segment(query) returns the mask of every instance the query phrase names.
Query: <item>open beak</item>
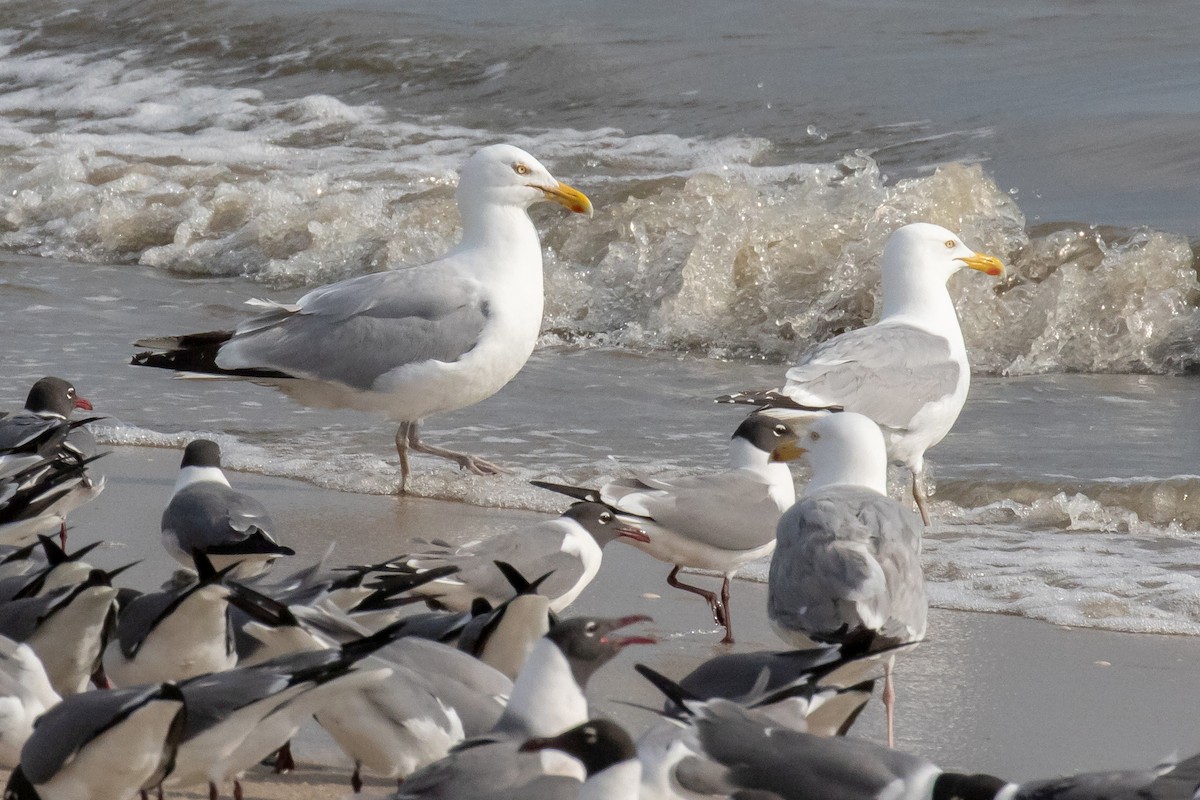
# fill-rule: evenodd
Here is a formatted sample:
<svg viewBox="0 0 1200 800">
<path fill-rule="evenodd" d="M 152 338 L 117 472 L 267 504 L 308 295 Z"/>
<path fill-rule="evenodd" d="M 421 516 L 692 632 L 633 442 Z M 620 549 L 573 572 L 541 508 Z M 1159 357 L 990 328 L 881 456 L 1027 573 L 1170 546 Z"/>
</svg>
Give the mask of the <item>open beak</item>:
<svg viewBox="0 0 1200 800">
<path fill-rule="evenodd" d="M 651 539 L 644 531 L 639 528 L 630 526 L 623 526 L 616 528 L 617 536 L 631 539 L 643 543 L 650 543 Z"/>
<path fill-rule="evenodd" d="M 600 643 L 614 645 L 620 648 L 636 644 L 657 644 L 658 639 L 648 636 L 612 636 L 613 631 L 641 622 L 653 622 L 651 617 L 644 615 L 631 615 L 617 620 L 610 630 L 601 636 Z"/>
<path fill-rule="evenodd" d="M 958 258 L 968 267 L 994 277 L 1003 276 L 1005 271 L 1003 263 L 998 259 L 992 256 L 984 254 L 977 253 L 972 256 Z"/>
<path fill-rule="evenodd" d="M 90 411 L 93 410 L 93 405 L 87 399 L 77 395 L 74 401 L 74 408 Z"/>
<path fill-rule="evenodd" d="M 588 197 L 578 190 L 562 182 L 558 182 L 554 187 L 530 185 L 542 191 L 546 200 L 558 203 L 574 213 L 584 214 L 590 218 L 593 214 L 593 206 Z"/>
<path fill-rule="evenodd" d="M 783 442 L 771 452 L 769 461 L 774 462 L 790 462 L 798 459 L 806 452 L 805 448 L 799 446 L 798 441 L 793 440 Z"/>
</svg>

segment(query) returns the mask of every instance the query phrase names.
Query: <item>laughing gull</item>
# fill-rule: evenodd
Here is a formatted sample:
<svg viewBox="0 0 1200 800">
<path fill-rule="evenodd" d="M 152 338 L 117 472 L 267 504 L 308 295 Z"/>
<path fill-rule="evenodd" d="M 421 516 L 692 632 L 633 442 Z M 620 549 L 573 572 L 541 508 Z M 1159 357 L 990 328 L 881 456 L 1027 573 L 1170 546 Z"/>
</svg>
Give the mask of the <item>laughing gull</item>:
<svg viewBox="0 0 1200 800">
<path fill-rule="evenodd" d="M 189 679 L 180 685 L 190 712 L 174 769 L 165 783 L 169 788 L 208 784 L 210 797 L 216 797 L 220 785 L 233 778 L 235 797 L 242 793 L 238 775 L 254 763 L 253 757 L 261 752 L 269 753 L 278 748 L 305 718 L 334 698 L 343 699 L 347 694 L 385 679 L 389 671 L 363 660 L 371 648 L 355 644 L 347 648 L 299 653 L 255 665 Z"/>
<path fill-rule="evenodd" d="M 242 794 L 239 779 L 244 772 L 279 750 L 294 737 L 300 726 L 332 702 L 337 702 L 348 692 L 372 685 L 387 678 L 391 670 L 375 663 L 368 657 L 395 639 L 401 626 L 396 624 L 371 635 L 347 643 L 336 649 L 324 649 L 290 655 L 259 664 L 250 669 L 284 669 L 288 671 L 314 670 L 326 677 L 312 681 L 313 685 L 274 709 L 257 724 L 250 726 L 237 746 L 206 770 L 207 779 L 217 787 L 232 779 L 236 800 L 241 800 Z M 213 678 L 231 673 L 214 673 Z"/>
<path fill-rule="evenodd" d="M 93 473 L 90 466 L 105 453 L 83 458 L 64 448 L 58 455 L 47 458 L 33 457 L 22 459 L 20 467 L 0 478 L 0 544 L 19 545 L 30 542 L 43 533 L 57 531 L 64 547 L 66 539 L 66 517 L 68 513 L 99 494 L 104 489 L 104 478 Z"/>
<path fill-rule="evenodd" d="M 92 410 L 93 406 L 88 400 L 78 395 L 74 386 L 65 380 L 54 377 L 45 377 L 35 383 L 28 394 L 23 409 L 13 414 L 0 419 L 0 454 L 35 454 L 43 456 L 53 455 L 63 443 L 70 431 L 69 417 L 74 409 Z"/>
<path fill-rule="evenodd" d="M 18 766 L 21 748 L 32 733 L 34 720 L 62 699 L 51 685 L 40 660 L 27 645 L 18 643 L 0 635 L 0 768 L 11 769 Z"/>
<path fill-rule="evenodd" d="M 575 503 L 558 518 L 510 531 L 457 548 L 412 555 L 405 565 L 420 570 L 450 565 L 459 567 L 454 575 L 428 584 L 417 591 L 434 597 L 438 606 L 457 611 L 468 611 L 475 599 L 482 597 L 494 605 L 513 597 L 513 587 L 494 562 L 505 562 L 527 576 L 550 574 L 537 591 L 550 599 L 550 610 L 559 614 L 572 603 L 597 574 L 601 564 L 602 549 L 620 535 L 635 535 L 640 532 L 621 522 L 609 507 L 602 503 Z"/>
<path fill-rule="evenodd" d="M 560 622 L 536 644 L 515 682 L 505 711 L 490 733 L 464 741 L 447 757 L 416 772 L 406 780 L 395 797 L 447 798 L 467 796 L 479 789 L 479 777 L 484 774 L 495 791 L 506 792 L 525 785 L 549 772 L 578 777 L 578 765 L 572 762 L 550 761 L 519 752 L 520 744 L 530 738 L 549 737 L 586 722 L 589 716 L 584 690 L 591 675 L 629 645 L 656 641 L 645 636 L 616 636 L 616 630 L 650 619 L 641 615 L 614 619 L 579 617 Z"/>
<path fill-rule="evenodd" d="M 122 604 L 114 636 L 103 653 L 103 665 L 107 676 L 118 687 L 171 680 L 177 681 L 207 673 L 231 669 L 237 664 L 238 654 L 235 647 L 230 610 L 231 601 L 236 603 L 241 587 L 224 581 L 235 564 L 217 572 L 204 556 L 198 553 L 196 558 L 197 578 L 182 585 L 173 585 L 156 592 L 144 593 Z"/>
<path fill-rule="evenodd" d="M 250 577 L 265 571 L 278 557 L 294 555 L 294 549 L 278 544 L 271 532 L 273 524 L 265 508 L 254 498 L 232 489 L 221 468 L 219 446 L 208 439 L 198 439 L 189 443 L 185 449 L 173 495 L 162 515 L 161 528 L 163 545 L 174 558 L 186 567 L 193 566 L 193 551 L 198 550 L 207 556 L 218 570 L 235 563 L 234 577 Z"/>
<path fill-rule="evenodd" d="M 362 788 L 361 771 L 402 781 L 416 770 L 446 756 L 451 747 L 469 736 L 484 734 L 501 717 L 503 699 L 511 690 L 511 681 L 463 652 L 428 641 L 408 643 L 402 641 L 388 649 L 425 648 L 417 657 L 426 669 L 418 669 L 388 658 L 386 651 L 370 663 L 391 669 L 391 675 L 380 683 L 347 693 L 315 714 L 317 720 L 355 764 L 350 784 L 356 793 Z M 504 694 L 489 696 L 481 691 L 490 682 Z M 476 717 L 474 728 L 468 728 L 464 718 Z"/>
<path fill-rule="evenodd" d="M 1200 786 L 1200 754 L 1177 764 L 1165 763 L 1148 770 L 1085 773 L 1057 779 L 1011 783 L 989 775 L 946 772 L 922 758 L 859 739 L 818 737 L 771 724 L 728 701 L 717 700 L 703 708 L 696 723 L 697 739 L 706 756 L 723 765 L 727 791 L 741 789 L 772 793 L 783 800 L 800 800 L 819 796 L 831 800 L 1065 800 L 1193 800 Z"/>
<path fill-rule="evenodd" d="M 785 386 L 776 390 L 743 392 L 719 398 L 719 402 L 747 403 L 780 409 L 797 408 L 806 413 L 814 407 L 834 407 L 867 415 L 882 428 L 891 461 L 906 466 L 912 474 L 912 494 L 925 524 L 930 524 L 923 485 L 924 454 L 951 430 L 963 406 L 969 389 L 970 369 L 955 307 L 946 286 L 950 277 L 965 267 L 993 276 L 1003 276 L 1005 266 L 996 258 L 973 251 L 948 229 L 928 223 L 913 223 L 900 228 L 890 235 L 881 255 L 882 309 L 878 322 L 867 327 L 845 332 L 815 347 L 787 372 Z"/>
<path fill-rule="evenodd" d="M 0 578 L 0 603 L 16 599 L 41 596 L 61 587 L 80 583 L 86 580 L 94 567 L 82 559 L 104 542 L 94 542 L 69 554 L 49 537 L 40 535 L 36 546 L 43 559 L 28 559 L 29 570 Z"/>
<path fill-rule="evenodd" d="M 507 706 L 492 734 L 510 738 L 553 735 L 587 720 L 587 705 L 584 690 L 593 673 L 630 645 L 656 643 L 656 639 L 645 636 L 618 636 L 615 632 L 636 623 L 650 621 L 644 614 L 618 618 L 577 617 L 558 622 L 534 647 L 517 677 Z"/>
<path fill-rule="evenodd" d="M 536 800 L 626 800 L 638 796 L 641 768 L 633 742 L 625 730 L 611 720 L 593 719 L 553 737 L 528 739 L 520 748 L 520 752 L 535 752 L 547 749 L 559 750 L 573 757 L 583 764 L 586 776 L 582 786 L 573 791 L 556 780 L 552 788 L 538 781 L 524 787 L 514 796 Z"/>
<path fill-rule="evenodd" d="M 111 578 L 122 570 L 110 572 L 94 569 L 82 583 L 62 587 L 43 596 L 18 599 L 0 605 L 0 634 L 29 645 L 39 657 L 55 690 L 62 696 L 77 694 L 86 690 L 89 679 L 99 670 L 101 653 L 116 623 L 118 590 L 111 586 Z"/>
<path fill-rule="evenodd" d="M 418 423 L 429 415 L 468 407 L 496 393 L 518 373 L 531 353 L 539 335 L 543 306 L 542 254 L 537 232 L 527 213 L 528 207 L 545 199 L 590 216 L 593 206 L 584 194 L 556 180 L 533 156 L 513 146 L 500 144 L 480 149 L 463 165 L 456 193 L 463 226 L 461 242 L 442 258 L 427 264 L 356 277 L 310 291 L 294 304 L 257 303 L 268 310 L 230 330 L 138 343 L 169 352 L 136 354 L 133 364 L 246 378 L 278 388 L 303 404 L 380 412 L 400 424 L 394 439 L 401 466 L 400 492 L 404 492 L 409 472 L 408 451 L 447 458 L 476 474 L 495 474 L 503 470 L 482 458 L 425 444 L 418 438 Z"/>
<path fill-rule="evenodd" d="M 768 581 L 768 616 L 773 630 L 786 642 L 796 647 L 869 639 L 878 648 L 920 640 L 926 629 L 927 601 L 920 559 L 922 526 L 917 516 L 886 495 L 886 450 L 878 425 L 863 415 L 847 412 L 817 418 L 802 441 L 803 456 L 813 473 L 801 499 L 779 520 L 777 548 L 772 558 Z M 894 695 L 889 658 L 883 690 L 889 745 L 893 742 Z"/>
<path fill-rule="evenodd" d="M 126 800 L 138 791 L 156 786 L 170 768 L 184 725 L 184 699 L 177 686 L 169 683 L 115 690 L 99 690 L 68 697 L 41 717 L 21 752 L 20 766 L 12 773 L 4 795 L 13 800 Z"/>
<path fill-rule="evenodd" d="M 614 481 L 596 491 L 534 480 L 533 484 L 581 499 L 605 503 L 624 515 L 627 526 L 641 530 L 641 536 L 620 531 L 621 539 L 674 567 L 666 579 L 671 586 L 700 595 L 708 602 L 714 621 L 726 629 L 722 643 L 734 643 L 729 601 L 731 579 L 744 565 L 769 555 L 775 547 L 775 527 L 781 514 L 795 501 L 794 483 L 788 464 L 797 436 L 790 423 L 762 414 L 752 414 L 739 425 L 730 440 L 729 471 L 671 479 L 644 477 Z M 714 570 L 724 575 L 720 594 L 677 580 L 677 575 L 682 568 Z"/>
</svg>

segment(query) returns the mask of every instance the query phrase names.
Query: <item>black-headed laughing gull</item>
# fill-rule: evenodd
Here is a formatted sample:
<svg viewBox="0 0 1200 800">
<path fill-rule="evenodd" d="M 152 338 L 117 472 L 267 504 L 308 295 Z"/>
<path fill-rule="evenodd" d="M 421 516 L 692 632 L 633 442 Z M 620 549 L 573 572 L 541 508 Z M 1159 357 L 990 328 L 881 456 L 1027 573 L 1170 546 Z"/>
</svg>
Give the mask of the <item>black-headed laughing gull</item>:
<svg viewBox="0 0 1200 800">
<path fill-rule="evenodd" d="M 734 643 L 729 603 L 731 578 L 746 564 L 769 555 L 775 546 L 775 527 L 781 514 L 795 501 L 794 481 L 787 463 L 798 436 L 790 423 L 761 414 L 752 414 L 738 426 L 731 438 L 728 471 L 669 479 L 642 477 L 613 481 L 596 490 L 534 480 L 535 485 L 588 501 L 601 502 L 613 508 L 628 527 L 640 529 L 642 537 L 623 533 L 620 539 L 673 566 L 667 580 L 670 586 L 700 595 L 708 602 L 714 621 L 726 629 L 722 643 Z M 724 575 L 720 594 L 678 580 L 677 575 L 682 568 L 713 570 Z"/>
<path fill-rule="evenodd" d="M 4 796 L 8 800 L 126 800 L 136 792 L 157 786 L 170 768 L 185 722 L 184 699 L 178 687 L 169 683 L 121 689 L 97 690 L 68 697 L 41 717 L 22 750 L 19 767 L 11 774 Z"/>
<path fill-rule="evenodd" d="M 602 549 L 619 536 L 646 538 L 640 530 L 626 524 L 605 504 L 583 502 L 574 504 L 558 518 L 523 527 L 453 549 L 446 545 L 442 550 L 411 555 L 404 564 L 419 570 L 451 565 L 458 567 L 456 574 L 427 584 L 415 591 L 432 596 L 438 605 L 454 611 L 469 611 L 475 599 L 481 597 L 496 605 L 512 597 L 515 589 L 494 562 L 506 562 L 527 577 L 549 574 L 537 591 L 550 599 L 550 610 L 559 614 L 571 604 L 596 575 L 601 565 Z"/>
<path fill-rule="evenodd" d="M 161 530 L 163 545 L 174 558 L 186 567 L 193 565 L 193 552 L 198 550 L 207 556 L 218 570 L 236 563 L 234 577 L 250 577 L 265 571 L 278 557 L 294 555 L 294 550 L 277 542 L 272 532 L 273 524 L 268 513 L 261 503 L 252 497 L 232 489 L 222 470 L 219 446 L 211 440 L 198 439 L 189 443 L 185 449 L 173 495 L 162 515 Z"/>
</svg>

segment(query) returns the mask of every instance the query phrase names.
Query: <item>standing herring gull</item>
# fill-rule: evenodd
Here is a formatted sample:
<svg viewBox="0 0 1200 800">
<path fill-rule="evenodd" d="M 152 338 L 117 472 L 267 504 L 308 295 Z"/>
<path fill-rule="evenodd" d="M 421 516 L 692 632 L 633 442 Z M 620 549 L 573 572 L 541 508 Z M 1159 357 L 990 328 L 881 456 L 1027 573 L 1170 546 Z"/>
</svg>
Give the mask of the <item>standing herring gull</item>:
<svg viewBox="0 0 1200 800">
<path fill-rule="evenodd" d="M 915 514 L 886 496 L 886 450 L 879 428 L 864 415 L 847 412 L 818 417 L 799 444 L 813 475 L 800 500 L 781 517 L 768 578 L 768 620 L 778 636 L 796 648 L 856 641 L 875 650 L 920 640 L 926 630 L 927 598 L 919 557 L 922 527 Z M 894 694 L 891 658 L 886 664 L 883 697 L 886 711 L 889 747 L 893 741 Z"/>
<path fill-rule="evenodd" d="M 542 255 L 538 234 L 526 210 L 534 203 L 550 199 L 577 213 L 591 214 L 592 204 L 581 192 L 556 180 L 534 157 L 514 146 L 499 144 L 480 149 L 463 165 L 456 194 L 463 227 L 461 242 L 443 257 L 427 264 L 359 276 L 310 291 L 293 304 L 251 301 L 266 311 L 240 324 L 236 329 L 141 341 L 138 345 L 167 351 L 135 354 L 132 364 L 245 378 L 276 387 L 305 405 L 351 408 L 378 413 L 400 423 L 395 438 L 402 473 L 400 491 L 404 491 L 409 473 L 408 450 L 446 458 L 477 474 L 497 474 L 502 468 L 481 458 L 423 443 L 417 434 L 420 421 L 431 414 L 466 408 L 494 394 L 520 372 L 539 336 L 543 307 Z"/>
<path fill-rule="evenodd" d="M 972 251 L 950 230 L 928 223 L 911 223 L 891 234 L 884 248 L 881 272 L 883 309 L 875 325 L 849 331 L 816 346 L 788 373 L 782 390 L 740 392 L 718 400 L 780 408 L 799 407 L 807 414 L 812 408 L 835 407 L 869 416 L 882 429 L 891 461 L 906 466 L 912 474 L 912 493 L 925 525 L 930 524 L 923 485 L 924 451 L 938 443 L 952 428 L 966 400 L 970 381 L 970 369 L 955 307 L 946 288 L 947 280 L 965 266 L 992 276 L 1003 276 L 1004 266 L 997 258 Z"/>
</svg>

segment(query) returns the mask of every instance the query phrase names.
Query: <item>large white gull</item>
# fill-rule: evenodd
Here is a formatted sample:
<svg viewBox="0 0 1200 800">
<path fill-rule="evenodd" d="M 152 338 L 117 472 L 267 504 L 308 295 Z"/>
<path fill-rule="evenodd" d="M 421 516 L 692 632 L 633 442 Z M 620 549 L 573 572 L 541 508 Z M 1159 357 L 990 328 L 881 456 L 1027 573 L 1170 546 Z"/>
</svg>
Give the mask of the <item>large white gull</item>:
<svg viewBox="0 0 1200 800">
<path fill-rule="evenodd" d="M 409 475 L 408 451 L 448 458 L 476 474 L 496 474 L 501 468 L 481 458 L 426 444 L 418 436 L 418 423 L 429 415 L 468 407 L 494 394 L 517 374 L 531 354 L 540 331 L 543 308 L 542 252 L 538 234 L 526 210 L 537 201 L 550 200 L 578 213 L 591 215 L 592 205 L 584 194 L 554 178 L 533 156 L 514 146 L 499 144 L 480 149 L 463 165 L 456 194 L 462 221 L 462 241 L 443 257 L 427 264 L 359 276 L 313 290 L 291 305 L 252 301 L 267 311 L 238 325 L 237 329 L 142 341 L 138 344 L 168 352 L 136 354 L 133 364 L 243 378 L 276 387 L 303 404 L 380 412 L 400 423 L 395 438 L 404 489 Z"/>
<path fill-rule="evenodd" d="M 912 494 L 926 526 L 929 522 L 923 479 L 925 451 L 940 442 L 953 426 L 966 400 L 970 382 L 970 368 L 956 310 L 945 285 L 950 277 L 965 267 L 994 276 L 1003 275 L 1004 266 L 997 258 L 973 251 L 948 229 L 928 223 L 912 223 L 895 231 L 884 246 L 881 270 L 883 313 L 874 325 L 849 331 L 816 346 L 786 373 L 786 383 L 780 390 L 741 392 L 719 400 L 780 408 L 799 407 L 805 414 L 812 409 L 834 407 L 866 415 L 882 428 L 890 460 L 908 467 L 912 475 Z"/>
<path fill-rule="evenodd" d="M 861 414 L 845 412 L 817 418 L 799 444 L 813 475 L 801 498 L 779 519 L 776 547 L 769 570 L 767 614 L 772 628 L 781 639 L 795 647 L 850 643 L 875 651 L 918 641 L 925 635 L 928 605 L 920 559 L 921 527 L 916 515 L 886 495 L 886 450 L 877 425 Z M 889 746 L 893 743 L 894 696 L 891 657 L 885 664 L 884 700 Z"/>
</svg>

